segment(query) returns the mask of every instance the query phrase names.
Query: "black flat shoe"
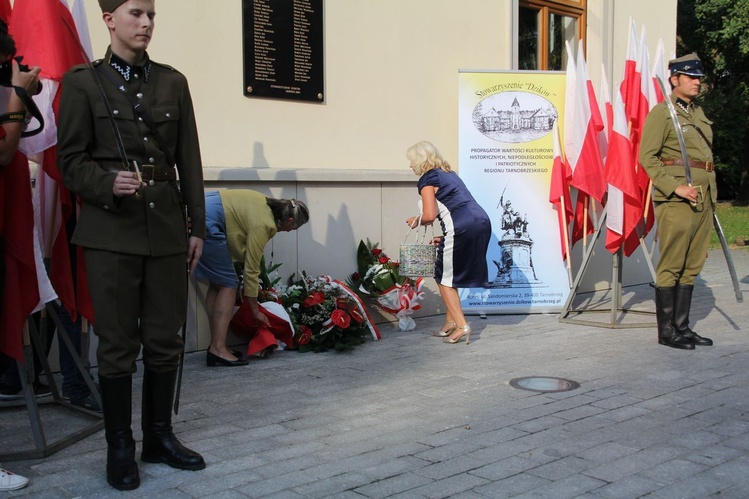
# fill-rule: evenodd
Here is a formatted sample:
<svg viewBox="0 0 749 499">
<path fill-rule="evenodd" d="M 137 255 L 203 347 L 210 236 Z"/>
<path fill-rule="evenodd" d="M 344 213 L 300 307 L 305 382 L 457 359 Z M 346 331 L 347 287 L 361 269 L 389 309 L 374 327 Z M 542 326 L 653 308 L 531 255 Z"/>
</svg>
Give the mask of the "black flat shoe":
<svg viewBox="0 0 749 499">
<path fill-rule="evenodd" d="M 239 359 L 244 359 L 244 357 L 243 353 L 237 350 L 231 350 L 231 352 L 233 355 Z"/>
<path fill-rule="evenodd" d="M 211 353 L 210 351 L 207 351 L 206 364 L 209 367 L 213 367 L 222 366 L 226 367 L 243 366 L 248 364 L 248 361 L 240 358 L 234 361 L 227 360 L 216 355 Z"/>
</svg>

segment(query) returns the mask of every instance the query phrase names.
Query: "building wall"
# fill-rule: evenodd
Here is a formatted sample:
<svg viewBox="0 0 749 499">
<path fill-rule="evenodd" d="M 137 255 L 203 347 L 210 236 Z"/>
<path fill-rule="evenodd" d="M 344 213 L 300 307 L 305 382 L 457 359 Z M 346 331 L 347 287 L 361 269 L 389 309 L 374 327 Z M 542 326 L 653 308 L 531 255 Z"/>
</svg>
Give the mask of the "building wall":
<svg viewBox="0 0 749 499">
<path fill-rule="evenodd" d="M 513 0 L 326 0 L 324 4 L 325 103 L 311 103 L 244 97 L 243 92 L 242 36 L 242 1 L 157 0 L 156 32 L 148 52 L 154 60 L 170 64 L 188 76 L 195 106 L 206 173 L 206 188 L 252 188 L 280 197 L 296 196 L 310 203 L 313 220 L 296 234 L 278 236 L 273 245 L 274 261 L 283 261 L 286 274 L 299 269 L 313 274 L 326 273 L 342 279 L 355 267 L 355 246 L 363 237 L 378 241 L 393 255 L 404 232 L 406 218 L 416 212 L 415 181 L 404 155 L 406 148 L 420 139 L 432 140 L 455 165 L 458 155 L 458 69 L 511 70 L 513 32 Z M 658 38 L 665 41 L 667 59 L 675 46 L 676 0 L 588 0 L 587 59 L 594 85 L 598 89 L 603 62 L 611 86 L 622 78 L 630 15 L 638 22 L 638 31 L 645 21 L 652 59 Z M 587 289 L 606 287 L 611 281 L 611 254 L 596 247 L 594 261 L 581 286 Z M 85 0 L 95 56 L 102 57 L 109 40 L 96 0 Z M 191 327 L 204 331 L 191 347 L 206 348 L 206 331 L 201 289 L 191 300 Z M 644 282 L 651 278 L 638 252 L 625 263 L 625 283 Z M 423 313 L 440 313 L 435 296 Z M 572 252 L 575 266 L 582 260 L 582 247 Z"/>
</svg>

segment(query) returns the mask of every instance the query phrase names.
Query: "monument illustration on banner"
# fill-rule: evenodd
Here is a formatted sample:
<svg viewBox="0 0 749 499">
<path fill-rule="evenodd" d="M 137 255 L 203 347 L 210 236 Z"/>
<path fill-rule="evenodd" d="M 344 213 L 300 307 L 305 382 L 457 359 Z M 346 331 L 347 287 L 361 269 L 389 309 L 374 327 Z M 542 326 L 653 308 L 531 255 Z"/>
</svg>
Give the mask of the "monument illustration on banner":
<svg viewBox="0 0 749 499">
<path fill-rule="evenodd" d="M 520 288 L 535 287 L 549 287 L 538 278 L 533 265 L 532 252 L 534 242 L 528 231 L 529 222 L 527 215 L 521 216 L 519 212 L 513 208 L 510 200 L 504 200 L 504 190 L 497 207 L 502 207 L 501 227 L 502 233 L 498 242 L 501 252 L 500 261 L 493 260 L 498 270 L 497 276 L 490 284 L 489 288 L 503 288 L 516 287 Z"/>
</svg>

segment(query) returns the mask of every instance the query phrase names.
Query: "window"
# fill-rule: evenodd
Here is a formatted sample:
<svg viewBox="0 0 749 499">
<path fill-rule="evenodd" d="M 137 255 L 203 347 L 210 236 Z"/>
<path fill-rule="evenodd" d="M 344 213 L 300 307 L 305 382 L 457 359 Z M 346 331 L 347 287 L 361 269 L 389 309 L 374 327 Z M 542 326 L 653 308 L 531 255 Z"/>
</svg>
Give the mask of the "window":
<svg viewBox="0 0 749 499">
<path fill-rule="evenodd" d="M 518 69 L 525 70 L 565 70 L 567 61 L 565 42 L 569 41 L 575 53 L 577 49 L 577 43 L 579 39 L 585 40 L 585 13 L 587 0 L 520 0 L 518 16 Z"/>
</svg>

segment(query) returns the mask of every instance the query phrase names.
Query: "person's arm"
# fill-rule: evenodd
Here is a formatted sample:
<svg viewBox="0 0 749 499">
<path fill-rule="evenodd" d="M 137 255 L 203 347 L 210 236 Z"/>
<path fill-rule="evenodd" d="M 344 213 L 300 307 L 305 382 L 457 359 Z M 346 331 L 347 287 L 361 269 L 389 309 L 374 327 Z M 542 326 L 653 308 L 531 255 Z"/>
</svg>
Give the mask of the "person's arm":
<svg viewBox="0 0 749 499">
<path fill-rule="evenodd" d="M 184 202 L 187 208 L 187 213 L 191 220 L 191 236 L 202 239 L 205 237 L 205 196 L 203 182 L 203 170 L 196 119 L 187 81 L 183 76 L 180 82 L 182 86 L 179 95 L 179 103 L 180 113 L 178 139 L 175 150 L 174 159 L 176 161 L 180 179 L 180 187 Z"/>
<path fill-rule="evenodd" d="M 643 128 L 639 154 L 639 161 L 652 181 L 653 185 L 663 196 L 668 197 L 674 194 L 694 202 L 697 201 L 697 190 L 687 185 L 684 177 L 675 177 L 669 173 L 667 169 L 663 167 L 660 158 L 663 151 L 663 146 L 674 126 L 669 115 L 667 108 L 662 105 L 657 105 L 647 116 Z"/>
<path fill-rule="evenodd" d="M 17 150 L 19 143 L 25 124 L 23 121 L 13 121 L 1 125 L 6 135 L 0 139 L 0 166 L 4 166 L 10 163 Z M 11 82 L 14 87 L 19 87 L 25 90 L 31 95 L 35 92 L 38 84 L 40 68 L 35 66 L 27 72 L 20 71 L 18 64 L 15 60 L 12 60 L 12 71 Z M 11 92 L 6 113 L 26 113 L 25 105 L 18 95 L 14 91 Z"/>
<path fill-rule="evenodd" d="M 91 158 L 90 151 L 97 138 L 97 133 L 93 109 L 94 104 L 83 85 L 83 80 L 92 76 L 82 72 L 90 70 L 85 68 L 66 73 L 63 79 L 58 118 L 58 165 L 67 188 L 82 197 L 84 201 L 108 210 L 116 210 L 121 206 L 120 198 L 125 195 L 132 194 L 140 185 L 134 172 L 122 171 L 118 173 L 105 171 Z M 101 100 L 97 93 L 96 102 Z"/>
<path fill-rule="evenodd" d="M 250 231 L 247 236 L 244 269 L 244 294 L 250 307 L 252 317 L 262 324 L 269 325 L 267 317 L 259 311 L 257 297 L 259 293 L 259 284 L 260 262 L 263 255 L 264 247 L 270 237 L 257 237 L 261 231 L 261 227 L 257 227 L 256 230 Z"/>
<path fill-rule="evenodd" d="M 421 225 L 431 225 L 437 217 L 438 212 L 437 207 L 436 194 L 437 188 L 431 185 L 422 186 L 420 193 L 422 202 L 423 211 L 421 215 Z M 419 217 L 415 216 L 407 219 L 407 223 L 410 227 L 414 227 Z"/>
</svg>

